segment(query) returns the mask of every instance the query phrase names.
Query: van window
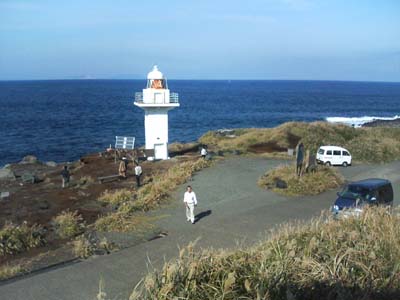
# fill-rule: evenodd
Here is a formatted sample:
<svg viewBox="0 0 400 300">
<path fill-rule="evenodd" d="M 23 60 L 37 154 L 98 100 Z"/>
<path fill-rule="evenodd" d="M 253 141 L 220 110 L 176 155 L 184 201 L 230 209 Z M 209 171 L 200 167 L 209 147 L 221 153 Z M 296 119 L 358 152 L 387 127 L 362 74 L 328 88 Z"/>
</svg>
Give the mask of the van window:
<svg viewBox="0 0 400 300">
<path fill-rule="evenodd" d="M 341 151 L 337 150 L 334 150 L 333 153 L 333 155 L 337 155 L 340 156 L 341 155 Z"/>
<path fill-rule="evenodd" d="M 332 155 L 332 151 L 330 150 L 329 149 L 326 153 L 326 155 Z"/>
<path fill-rule="evenodd" d="M 345 151 L 342 152 L 343 156 L 350 156 L 349 152 Z"/>
<path fill-rule="evenodd" d="M 318 150 L 318 154 L 319 154 L 323 155 L 324 153 L 324 149 L 320 149 Z"/>
</svg>

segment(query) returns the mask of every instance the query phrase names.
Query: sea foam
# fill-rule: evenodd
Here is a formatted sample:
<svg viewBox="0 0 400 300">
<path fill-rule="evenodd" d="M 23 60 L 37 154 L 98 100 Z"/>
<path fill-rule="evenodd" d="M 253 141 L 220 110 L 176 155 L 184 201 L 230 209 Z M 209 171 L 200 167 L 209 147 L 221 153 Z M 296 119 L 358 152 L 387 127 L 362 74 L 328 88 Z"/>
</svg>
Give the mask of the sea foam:
<svg viewBox="0 0 400 300">
<path fill-rule="evenodd" d="M 372 116 L 352 117 L 328 117 L 327 116 L 326 121 L 332 123 L 338 123 L 347 125 L 355 127 L 360 127 L 365 124 L 373 121 L 380 120 L 393 120 L 400 119 L 400 115 L 395 115 L 397 116 L 389 117 L 380 117 Z"/>
</svg>

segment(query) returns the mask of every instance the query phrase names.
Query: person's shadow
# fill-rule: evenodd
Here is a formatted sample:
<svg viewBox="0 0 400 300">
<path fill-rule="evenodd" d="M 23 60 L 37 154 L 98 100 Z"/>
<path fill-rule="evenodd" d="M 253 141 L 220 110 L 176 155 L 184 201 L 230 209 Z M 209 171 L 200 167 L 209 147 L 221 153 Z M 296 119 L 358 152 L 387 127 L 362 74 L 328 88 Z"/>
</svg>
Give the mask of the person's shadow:
<svg viewBox="0 0 400 300">
<path fill-rule="evenodd" d="M 196 223 L 202 219 L 203 218 L 209 216 L 212 212 L 212 210 L 205 210 L 207 211 L 203 211 L 196 215 L 195 217 L 195 221 Z"/>
</svg>

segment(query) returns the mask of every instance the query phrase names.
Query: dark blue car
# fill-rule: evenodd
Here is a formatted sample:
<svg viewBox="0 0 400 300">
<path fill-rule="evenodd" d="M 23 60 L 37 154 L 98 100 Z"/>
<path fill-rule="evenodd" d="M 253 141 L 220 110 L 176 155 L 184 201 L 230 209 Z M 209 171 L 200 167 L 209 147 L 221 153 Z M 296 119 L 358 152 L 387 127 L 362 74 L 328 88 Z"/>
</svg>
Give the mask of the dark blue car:
<svg viewBox="0 0 400 300">
<path fill-rule="evenodd" d="M 385 179 L 372 178 L 362 180 L 348 184 L 342 191 L 337 193 L 338 197 L 335 202 L 333 208 L 333 214 L 336 216 L 340 216 L 345 208 L 346 210 L 346 215 L 357 215 L 361 212 L 363 207 L 367 205 L 371 206 L 376 205 L 393 206 L 393 190 L 391 182 Z"/>
</svg>

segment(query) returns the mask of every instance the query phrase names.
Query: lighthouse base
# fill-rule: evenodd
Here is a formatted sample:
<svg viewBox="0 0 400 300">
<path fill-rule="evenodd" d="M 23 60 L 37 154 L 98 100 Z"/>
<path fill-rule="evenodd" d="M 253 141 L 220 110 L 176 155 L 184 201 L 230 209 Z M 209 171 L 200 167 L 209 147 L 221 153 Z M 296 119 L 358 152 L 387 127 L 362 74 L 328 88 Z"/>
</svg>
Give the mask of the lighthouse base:
<svg viewBox="0 0 400 300">
<path fill-rule="evenodd" d="M 168 145 L 165 143 L 161 143 L 157 144 L 154 144 L 154 157 L 151 159 L 160 160 L 164 160 L 169 158 L 168 155 Z"/>
</svg>

